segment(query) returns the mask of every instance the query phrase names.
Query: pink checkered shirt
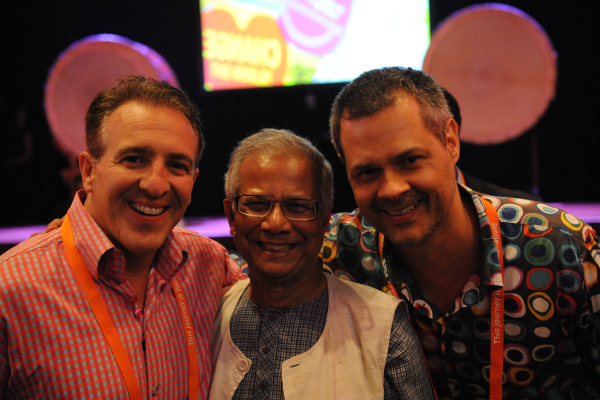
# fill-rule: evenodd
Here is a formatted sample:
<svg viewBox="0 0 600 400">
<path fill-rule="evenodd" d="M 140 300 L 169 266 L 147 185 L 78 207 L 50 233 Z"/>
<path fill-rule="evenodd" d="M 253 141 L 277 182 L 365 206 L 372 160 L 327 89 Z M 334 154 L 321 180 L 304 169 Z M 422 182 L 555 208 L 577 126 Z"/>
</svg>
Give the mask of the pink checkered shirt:
<svg viewBox="0 0 600 400">
<path fill-rule="evenodd" d="M 48 234 L 29 239 L 0 257 L 0 399 L 9 398 L 64 399 L 129 398 L 125 382 L 84 294 L 68 262 L 60 231 L 56 230 Z M 124 278 L 124 254 L 115 248 L 86 211 L 77 195 L 69 211 L 76 246 L 97 285 L 130 359 L 144 398 L 186 398 L 188 394 L 188 355 L 181 319 L 170 281 L 176 272 L 182 284 L 194 323 L 200 375 L 200 398 L 207 398 L 211 378 L 210 335 L 222 287 L 233 283 L 244 276 L 230 259 L 225 249 L 215 242 L 191 231 L 175 228 L 157 253 L 149 279 L 144 312 L 135 314 L 139 306 L 130 281 Z"/>
</svg>

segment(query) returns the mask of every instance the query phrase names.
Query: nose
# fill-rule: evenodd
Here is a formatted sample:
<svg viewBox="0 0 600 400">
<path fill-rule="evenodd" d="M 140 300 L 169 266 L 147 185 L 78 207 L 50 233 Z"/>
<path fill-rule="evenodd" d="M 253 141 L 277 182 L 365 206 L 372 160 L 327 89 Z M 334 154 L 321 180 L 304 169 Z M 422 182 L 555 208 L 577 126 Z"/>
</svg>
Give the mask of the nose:
<svg viewBox="0 0 600 400">
<path fill-rule="evenodd" d="M 145 172 L 140 182 L 139 187 L 154 198 L 160 198 L 167 192 L 170 190 L 170 184 L 168 180 L 168 172 L 164 166 L 157 164 L 152 164 Z"/>
<path fill-rule="evenodd" d="M 404 193 L 410 191 L 410 185 L 402 174 L 397 171 L 393 170 L 384 171 L 382 183 L 379 189 L 378 194 L 379 198 L 390 199 L 396 199 Z"/>
<path fill-rule="evenodd" d="M 292 228 L 289 220 L 285 216 L 281 207 L 281 203 L 275 203 L 270 213 L 266 216 L 261 225 L 261 229 L 268 231 L 275 234 L 289 232 Z"/>
</svg>

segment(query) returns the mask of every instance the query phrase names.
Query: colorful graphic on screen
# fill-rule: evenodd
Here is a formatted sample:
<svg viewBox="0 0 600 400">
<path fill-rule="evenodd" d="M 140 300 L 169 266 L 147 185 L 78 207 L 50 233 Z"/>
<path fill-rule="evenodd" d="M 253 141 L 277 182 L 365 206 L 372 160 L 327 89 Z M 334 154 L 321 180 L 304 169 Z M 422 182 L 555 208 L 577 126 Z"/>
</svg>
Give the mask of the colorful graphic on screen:
<svg viewBox="0 0 600 400">
<path fill-rule="evenodd" d="M 429 10 L 429 0 L 200 0 L 201 15 L 204 86 L 206 91 L 338 82 L 350 81 L 366 70 L 387 66 L 401 66 L 421 69 L 424 57 L 430 41 Z"/>
</svg>

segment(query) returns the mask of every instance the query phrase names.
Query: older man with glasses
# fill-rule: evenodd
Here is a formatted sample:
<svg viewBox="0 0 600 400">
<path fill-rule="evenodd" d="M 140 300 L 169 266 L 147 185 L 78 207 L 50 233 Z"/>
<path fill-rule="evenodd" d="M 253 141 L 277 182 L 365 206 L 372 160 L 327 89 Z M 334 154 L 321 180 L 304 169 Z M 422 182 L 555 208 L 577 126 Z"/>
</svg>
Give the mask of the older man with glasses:
<svg viewBox="0 0 600 400">
<path fill-rule="evenodd" d="M 432 393 L 426 367 L 415 335 L 400 300 L 368 287 L 343 281 L 324 273 L 318 256 L 329 220 L 333 195 L 331 166 L 311 143 L 287 131 L 268 129 L 244 139 L 232 153 L 226 178 L 226 197 L 224 207 L 237 248 L 248 263 L 250 279 L 235 284 L 222 298 L 213 331 L 212 342 L 214 373 L 210 399 L 218 399 L 432 399 Z"/>
</svg>

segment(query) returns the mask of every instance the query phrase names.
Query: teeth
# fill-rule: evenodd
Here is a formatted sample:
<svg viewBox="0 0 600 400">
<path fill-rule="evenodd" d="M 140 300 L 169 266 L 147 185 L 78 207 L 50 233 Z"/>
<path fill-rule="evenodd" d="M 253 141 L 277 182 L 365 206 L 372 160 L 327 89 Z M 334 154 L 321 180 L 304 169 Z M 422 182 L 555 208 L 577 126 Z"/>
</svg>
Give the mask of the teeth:
<svg viewBox="0 0 600 400">
<path fill-rule="evenodd" d="M 293 245 L 287 244 L 277 244 L 266 242 L 262 242 L 264 248 L 268 250 L 279 251 L 284 250 L 282 251 L 287 251 L 291 249 Z"/>
<path fill-rule="evenodd" d="M 157 215 L 162 213 L 165 209 L 166 208 L 152 208 L 133 203 L 132 206 L 137 211 L 147 215 Z"/>
<path fill-rule="evenodd" d="M 388 210 L 387 211 L 390 215 L 395 216 L 403 215 L 413 210 L 420 202 L 418 202 L 408 207 L 398 211 L 394 211 Z"/>
</svg>

